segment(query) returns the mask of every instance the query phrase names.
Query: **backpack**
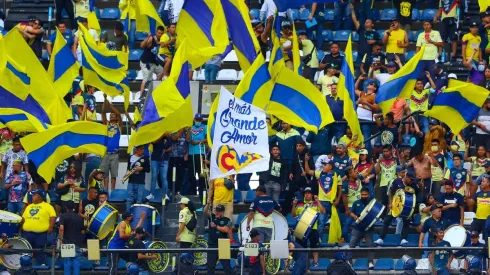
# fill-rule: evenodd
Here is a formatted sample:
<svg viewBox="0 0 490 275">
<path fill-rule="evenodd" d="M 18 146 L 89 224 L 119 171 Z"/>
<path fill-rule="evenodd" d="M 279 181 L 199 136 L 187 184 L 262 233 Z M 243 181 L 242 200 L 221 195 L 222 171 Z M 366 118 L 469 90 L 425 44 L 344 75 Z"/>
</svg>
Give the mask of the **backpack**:
<svg viewBox="0 0 490 275">
<path fill-rule="evenodd" d="M 188 230 L 192 232 L 196 228 L 197 224 L 197 220 L 194 213 L 193 215 L 192 213 L 192 216 L 188 223 L 185 225 Z"/>
</svg>

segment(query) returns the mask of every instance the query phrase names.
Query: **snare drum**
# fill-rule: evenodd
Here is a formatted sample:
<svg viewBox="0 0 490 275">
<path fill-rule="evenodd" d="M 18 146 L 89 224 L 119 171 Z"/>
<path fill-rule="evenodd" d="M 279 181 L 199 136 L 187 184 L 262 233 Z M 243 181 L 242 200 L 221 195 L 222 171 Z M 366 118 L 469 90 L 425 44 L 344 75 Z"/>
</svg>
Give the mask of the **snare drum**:
<svg viewBox="0 0 490 275">
<path fill-rule="evenodd" d="M 97 209 L 97 210 L 93 215 L 88 225 L 88 231 L 97 236 L 98 236 L 99 240 L 103 239 L 113 230 L 118 218 L 118 212 L 111 204 L 105 203 Z"/>
<path fill-rule="evenodd" d="M 14 237 L 15 234 L 19 233 L 22 217 L 13 213 L 12 213 L 5 211 L 1 211 L 0 209 L 0 233 L 6 233 L 7 237 Z"/>
<path fill-rule="evenodd" d="M 392 216 L 395 217 L 410 218 L 414 211 L 416 202 L 416 198 L 414 193 L 407 192 L 406 193 L 404 189 L 398 189 L 393 197 L 392 204 Z"/>
<path fill-rule="evenodd" d="M 298 222 L 294 231 L 294 235 L 296 239 L 303 241 L 305 241 L 308 237 L 311 231 L 319 216 L 319 213 L 311 208 L 307 208 L 302 214 Z"/>
<path fill-rule="evenodd" d="M 140 216 L 143 211 L 146 215 L 146 217 L 141 226 L 145 228 L 145 229 L 150 235 L 151 236 L 153 231 L 152 228 L 152 215 L 154 211 L 155 213 L 155 226 L 160 226 L 161 222 L 161 218 L 159 213 L 157 209 L 150 205 L 140 204 L 133 204 L 135 205 L 131 206 L 130 211 L 133 216 L 133 221 L 131 222 L 131 226 L 132 228 L 136 228 L 140 220 Z"/>
<path fill-rule="evenodd" d="M 25 254 L 32 256 L 32 254 L 28 253 L 22 253 L 20 254 L 0 254 L 0 258 L 5 266 L 9 269 L 18 269 L 21 267 L 20 264 L 20 259 L 22 255 L 27 255 Z M 8 244 L 14 249 L 22 249 L 31 250 L 32 248 L 29 242 L 25 239 L 17 237 L 13 238 L 8 239 Z"/>
<path fill-rule="evenodd" d="M 468 231 L 463 227 L 459 225 L 452 225 L 445 230 L 445 232 L 443 240 L 448 241 L 451 245 L 453 247 L 466 247 L 470 245 L 471 244 L 470 233 L 469 231 Z M 465 251 L 463 251 L 453 250 L 454 257 L 457 258 L 462 258 L 466 255 Z"/>
<path fill-rule="evenodd" d="M 356 221 L 356 224 L 358 224 L 358 228 L 364 231 L 368 231 L 374 224 L 379 217 L 380 217 L 384 210 L 385 206 L 374 199 L 372 199 L 366 207 L 365 207 Z"/>
<path fill-rule="evenodd" d="M 286 219 L 279 212 L 275 211 L 270 215 L 272 215 L 274 226 L 272 239 L 277 240 L 284 240 L 288 238 L 288 224 Z M 245 217 L 240 224 L 238 235 L 242 244 L 247 243 L 249 236 L 249 231 L 247 231 L 247 221 L 248 217 Z M 250 223 L 250 230 L 253 228 L 253 218 Z"/>
<path fill-rule="evenodd" d="M 152 260 L 148 260 L 147 262 L 149 270 L 150 271 L 154 273 L 160 273 L 164 272 L 167 268 L 170 260 L 170 254 L 168 253 L 156 253 L 158 257 L 157 259 Z M 146 248 L 149 249 L 166 249 L 167 247 L 165 243 L 161 241 L 151 241 L 153 242 L 147 241 L 149 242 L 144 242 Z"/>
</svg>

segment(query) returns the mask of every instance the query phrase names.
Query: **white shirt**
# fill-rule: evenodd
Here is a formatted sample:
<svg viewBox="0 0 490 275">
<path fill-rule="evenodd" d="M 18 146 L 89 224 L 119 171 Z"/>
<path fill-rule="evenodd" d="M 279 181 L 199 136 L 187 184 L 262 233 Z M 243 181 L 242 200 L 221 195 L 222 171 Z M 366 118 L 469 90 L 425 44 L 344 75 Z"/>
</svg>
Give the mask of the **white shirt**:
<svg viewBox="0 0 490 275">
<path fill-rule="evenodd" d="M 276 6 L 273 0 L 265 0 L 260 10 L 260 20 L 263 21 L 269 17 L 269 16 L 274 15 L 274 14 L 276 10 Z"/>
<path fill-rule="evenodd" d="M 380 74 L 378 74 L 375 76 L 378 81 L 380 86 L 387 82 L 393 75 L 394 74 L 382 73 Z"/>
<path fill-rule="evenodd" d="M 164 10 L 168 11 L 169 13 L 169 19 L 170 23 L 177 23 L 184 3 L 184 0 L 167 0 L 165 4 Z"/>
<path fill-rule="evenodd" d="M 320 171 L 324 170 L 323 169 L 323 165 L 322 162 L 326 162 L 332 160 L 333 160 L 333 156 L 331 159 L 328 155 L 321 155 L 317 160 L 315 163 L 315 170 Z"/>
<path fill-rule="evenodd" d="M 98 42 L 99 40 L 99 36 L 96 30 L 92 29 L 88 29 L 89 34 L 90 34 L 95 42 Z M 81 51 L 80 44 L 80 40 L 78 40 L 77 53 L 80 53 Z M 79 39 L 78 33 L 79 35 L 79 30 L 77 30 L 74 35 Z"/>
</svg>

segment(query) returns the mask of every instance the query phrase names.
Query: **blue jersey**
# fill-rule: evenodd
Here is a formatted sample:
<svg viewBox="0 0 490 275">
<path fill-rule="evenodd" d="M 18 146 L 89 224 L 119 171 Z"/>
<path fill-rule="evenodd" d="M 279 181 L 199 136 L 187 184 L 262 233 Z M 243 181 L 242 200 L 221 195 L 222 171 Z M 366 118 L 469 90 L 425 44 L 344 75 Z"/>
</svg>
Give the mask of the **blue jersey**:
<svg viewBox="0 0 490 275">
<path fill-rule="evenodd" d="M 345 171 L 346 167 L 352 166 L 352 161 L 347 154 L 343 157 L 339 157 L 341 156 L 336 155 L 333 157 L 334 167 L 335 172 L 341 177 L 345 176 Z"/>
<path fill-rule="evenodd" d="M 449 250 L 436 250 L 434 253 L 434 262 L 436 270 L 442 270 L 446 269 L 447 263 L 448 265 L 449 258 L 453 251 Z M 444 241 L 438 242 L 437 242 L 436 246 L 439 247 L 451 247 L 451 245 L 449 242 L 442 240 Z"/>
<path fill-rule="evenodd" d="M 62 34 L 63 37 L 66 42 L 67 46 L 71 48 L 74 42 L 74 37 L 72 32 L 68 30 L 66 30 L 64 34 Z M 57 37 L 57 33 L 55 30 L 50 36 L 47 43 L 51 43 L 54 48 L 55 41 Z"/>
<path fill-rule="evenodd" d="M 198 126 L 194 125 L 190 128 L 191 133 L 190 134 L 190 141 L 193 141 L 204 140 L 206 136 L 207 132 L 207 126 L 203 124 L 202 124 Z M 189 144 L 189 155 L 194 155 L 205 154 L 205 146 L 202 145 L 204 144 L 200 144 L 192 145 L 194 144 Z"/>
<path fill-rule="evenodd" d="M 111 125 L 110 123 L 107 125 L 108 129 L 108 136 L 107 153 L 118 153 L 119 151 L 119 147 L 120 135 L 121 131 L 120 130 L 119 125 L 117 122 L 115 125 Z"/>
</svg>

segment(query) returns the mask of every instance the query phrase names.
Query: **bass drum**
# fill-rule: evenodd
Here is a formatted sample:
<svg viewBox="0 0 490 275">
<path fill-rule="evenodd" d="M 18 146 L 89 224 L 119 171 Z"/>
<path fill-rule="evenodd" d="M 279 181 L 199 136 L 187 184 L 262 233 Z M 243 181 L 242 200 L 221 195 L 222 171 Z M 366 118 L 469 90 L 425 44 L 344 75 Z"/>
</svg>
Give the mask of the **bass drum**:
<svg viewBox="0 0 490 275">
<path fill-rule="evenodd" d="M 19 254 L 0 254 L 0 258 L 3 263 L 3 264 L 7 269 L 16 270 L 20 268 L 20 258 L 24 255 L 28 255 L 32 257 L 32 254 L 28 253 L 23 253 Z M 10 247 L 11 245 L 13 249 L 23 249 L 29 250 L 33 249 L 29 242 L 25 239 L 18 237 L 14 237 L 16 238 L 11 238 L 7 241 Z"/>
<path fill-rule="evenodd" d="M 207 263 L 207 253 L 205 252 L 195 252 L 194 254 L 193 252 L 194 260 L 194 265 L 199 266 L 206 265 Z M 207 239 L 201 236 L 198 236 L 195 241 L 191 246 L 191 248 L 200 248 L 204 251 L 208 248 L 208 244 Z"/>
<path fill-rule="evenodd" d="M 267 274 L 276 274 L 279 272 L 281 264 L 280 259 L 273 259 L 270 257 L 270 253 L 265 253 L 264 258 L 265 258 L 265 262 L 266 270 Z M 267 244 L 266 243 L 266 247 L 269 248 L 269 245 Z"/>
<path fill-rule="evenodd" d="M 289 230 L 287 221 L 281 213 L 275 211 L 271 214 L 273 219 L 274 225 L 273 235 L 272 239 L 277 240 L 286 240 L 288 237 Z M 244 244 L 248 242 L 250 232 L 247 229 L 247 221 L 248 217 L 244 217 L 240 224 L 238 235 L 242 244 Z M 250 225 L 250 229 L 254 228 L 253 227 L 253 220 L 251 220 Z"/>
<path fill-rule="evenodd" d="M 158 257 L 157 259 L 147 261 L 149 270 L 150 271 L 154 273 L 160 273 L 164 272 L 167 268 L 169 264 L 170 260 L 170 254 L 168 253 L 156 253 Z M 151 241 L 145 242 L 145 247 L 149 249 L 166 249 L 167 247 L 165 243 L 161 241 L 157 240 L 153 241 Z"/>
</svg>

